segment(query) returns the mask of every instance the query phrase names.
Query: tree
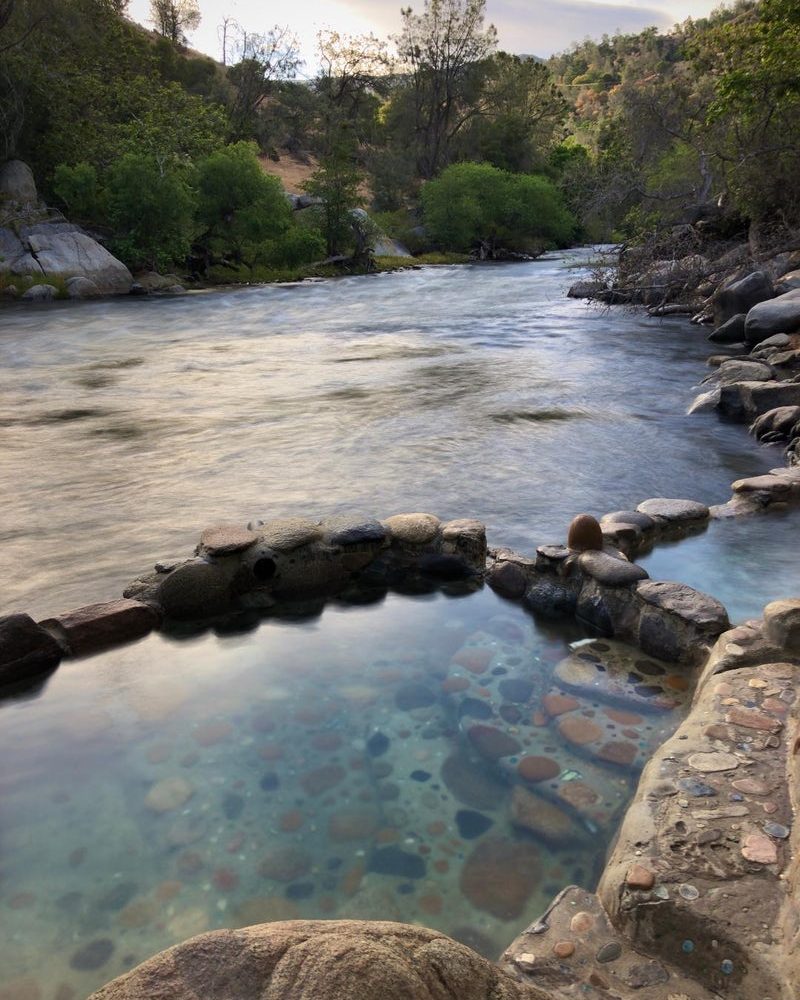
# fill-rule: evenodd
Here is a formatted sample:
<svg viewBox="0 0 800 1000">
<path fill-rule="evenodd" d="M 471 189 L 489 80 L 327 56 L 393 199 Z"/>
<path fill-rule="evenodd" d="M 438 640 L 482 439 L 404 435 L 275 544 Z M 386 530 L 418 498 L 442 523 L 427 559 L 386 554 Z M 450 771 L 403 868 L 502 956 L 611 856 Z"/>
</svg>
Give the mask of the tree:
<svg viewBox="0 0 800 1000">
<path fill-rule="evenodd" d="M 370 140 L 381 95 L 386 90 L 387 78 L 391 65 L 386 43 L 371 34 L 358 36 L 347 35 L 331 30 L 322 30 L 317 35 L 317 50 L 320 69 L 314 82 L 314 90 L 320 98 L 325 154 L 339 141 L 337 137 L 345 126 L 351 131 L 354 143 L 362 144 Z"/>
<path fill-rule="evenodd" d="M 549 244 L 566 245 L 574 234 L 575 221 L 566 208 L 556 187 L 544 177 L 510 173 L 485 164 L 463 163 L 447 167 L 439 177 L 427 183 L 421 191 L 425 226 L 431 238 L 446 249 L 464 252 L 478 246 L 490 258 L 499 247 L 524 252 L 538 250 Z"/>
<path fill-rule="evenodd" d="M 484 26 L 485 0 L 425 0 L 423 14 L 415 14 L 410 6 L 402 10 L 403 27 L 397 42 L 400 58 L 406 66 L 410 77 L 418 172 L 422 178 L 431 178 L 450 161 L 450 148 L 454 138 L 469 119 L 464 113 L 475 85 L 475 71 L 496 46 L 497 34 L 493 25 Z"/>
<path fill-rule="evenodd" d="M 275 26 L 264 34 L 248 33 L 236 25 L 237 35 L 234 45 L 237 61 L 229 70 L 229 78 L 235 89 L 235 95 L 229 110 L 231 136 L 235 139 L 246 139 L 257 137 L 257 123 L 259 114 L 278 81 L 294 78 L 301 63 L 297 36 L 287 27 Z"/>
<path fill-rule="evenodd" d="M 262 245 L 279 237 L 289 229 L 291 222 L 291 209 L 277 178 L 265 174 L 258 160 L 256 144 L 240 142 L 214 152 L 200 163 L 198 171 L 198 219 L 205 231 L 203 239 L 214 255 L 232 260 L 236 264 L 254 262 Z"/>
<path fill-rule="evenodd" d="M 335 256 L 343 252 L 346 245 L 352 242 L 355 235 L 357 244 L 364 242 L 354 227 L 353 210 L 364 204 L 359 189 L 364 177 L 354 163 L 351 141 L 345 134 L 341 142 L 337 144 L 321 159 L 320 166 L 305 185 L 305 190 L 322 201 L 323 232 L 329 256 Z"/>
<path fill-rule="evenodd" d="M 174 163 L 163 165 L 147 154 L 128 153 L 119 160 L 110 171 L 107 193 L 109 221 L 115 231 L 114 250 L 133 267 L 165 268 L 186 258 L 194 232 L 195 199 L 186 169 Z"/>
<path fill-rule="evenodd" d="M 197 0 L 150 0 L 151 6 L 151 20 L 160 34 L 176 45 L 185 44 L 187 31 L 195 30 L 201 22 L 201 14 Z"/>
</svg>

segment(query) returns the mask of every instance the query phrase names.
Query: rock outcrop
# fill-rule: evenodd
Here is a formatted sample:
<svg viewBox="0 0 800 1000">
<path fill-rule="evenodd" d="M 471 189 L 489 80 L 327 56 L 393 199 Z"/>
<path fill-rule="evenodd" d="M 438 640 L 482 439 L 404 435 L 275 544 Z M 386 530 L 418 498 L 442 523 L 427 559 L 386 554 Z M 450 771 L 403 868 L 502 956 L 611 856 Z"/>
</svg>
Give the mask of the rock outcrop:
<svg viewBox="0 0 800 1000">
<path fill-rule="evenodd" d="M 100 295 L 128 294 L 134 281 L 127 267 L 80 227 L 47 210 L 39 199 L 33 177 L 28 167 L 19 161 L 11 161 L 0 167 L 0 274 L 32 281 L 34 287 L 21 297 L 29 301 L 47 301 L 54 293 L 41 292 L 31 295 L 35 288 L 43 289 L 52 288 L 47 280 L 56 279 L 66 281 L 69 298 L 91 298 Z"/>
<path fill-rule="evenodd" d="M 387 922 L 333 920 L 329 921 L 292 921 L 258 925 L 234 931 L 220 930 L 199 936 L 158 955 L 93 994 L 91 1000 L 151 1000 L 156 996 L 171 1000 L 270 1000 L 445 1000 L 549 1000 L 550 994 L 535 986 L 520 983 L 466 947 L 440 933 L 425 928 Z"/>
</svg>

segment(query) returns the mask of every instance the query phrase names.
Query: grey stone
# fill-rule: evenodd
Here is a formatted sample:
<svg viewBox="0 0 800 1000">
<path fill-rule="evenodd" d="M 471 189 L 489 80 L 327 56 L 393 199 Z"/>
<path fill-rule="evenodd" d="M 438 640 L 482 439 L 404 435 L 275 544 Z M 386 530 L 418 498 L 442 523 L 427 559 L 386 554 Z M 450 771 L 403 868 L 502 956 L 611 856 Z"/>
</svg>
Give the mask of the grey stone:
<svg viewBox="0 0 800 1000">
<path fill-rule="evenodd" d="M 746 313 L 740 313 L 731 317 L 720 325 L 716 327 L 707 339 L 712 343 L 731 344 L 739 344 L 745 342 L 745 327 Z"/>
<path fill-rule="evenodd" d="M 33 174 L 29 166 L 20 160 L 11 160 L 0 166 L 0 200 L 6 200 L 21 206 L 35 206 L 38 202 L 38 194 Z"/>
<path fill-rule="evenodd" d="M 604 552 L 592 551 L 582 552 L 578 559 L 578 565 L 582 571 L 601 583 L 612 586 L 625 586 L 647 578 L 648 574 L 643 568 L 633 563 L 616 558 Z"/>
<path fill-rule="evenodd" d="M 158 588 L 157 599 L 164 612 L 165 616 L 177 619 L 198 619 L 227 611 L 231 603 L 229 577 L 220 567 L 199 559 L 185 562 L 163 578 Z"/>
<path fill-rule="evenodd" d="M 736 359 L 724 362 L 719 368 L 717 374 L 721 384 L 729 384 L 746 381 L 769 381 L 774 377 L 770 365 L 756 361 L 745 361 Z"/>
<path fill-rule="evenodd" d="M 676 616 L 706 633 L 715 637 L 730 626 L 727 611 L 721 603 L 712 597 L 683 584 L 675 582 L 645 580 L 637 584 L 636 591 L 639 597 L 646 603 Z"/>
<path fill-rule="evenodd" d="M 487 575 L 487 582 L 494 590 L 502 596 L 515 599 L 523 596 L 528 585 L 528 576 L 521 567 L 512 562 L 499 562 L 492 566 Z"/>
<path fill-rule="evenodd" d="M 15 232 L 8 228 L 0 227 L 0 273 L 5 273 L 22 276 L 32 276 L 36 278 L 43 278 L 43 270 L 29 250 L 24 246 Z"/>
<path fill-rule="evenodd" d="M 657 522 L 669 524 L 682 524 L 706 520 L 709 516 L 709 509 L 706 505 L 690 500 L 659 498 L 652 498 L 639 504 L 637 510 L 654 518 Z"/>
<path fill-rule="evenodd" d="M 768 301 L 762 302 L 752 307 L 747 314 L 745 329 L 746 342 L 756 344 L 777 333 L 791 333 L 800 328 L 800 289 L 795 289 Z"/>
<path fill-rule="evenodd" d="M 373 245 L 373 253 L 377 256 L 384 256 L 410 258 L 413 256 L 406 246 L 400 242 L 383 234 L 379 234 L 375 239 Z"/>
<path fill-rule="evenodd" d="M 295 517 L 269 521 L 252 527 L 266 546 L 277 552 L 287 552 L 320 540 L 323 533 L 319 522 L 314 522 L 303 518 Z"/>
<path fill-rule="evenodd" d="M 629 524 L 637 526 L 643 531 L 649 531 L 656 527 L 656 522 L 654 518 L 647 514 L 640 511 L 615 511 L 603 515 L 600 520 L 601 525 L 610 524 Z"/>
<path fill-rule="evenodd" d="M 779 407 L 800 405 L 800 383 L 775 381 L 761 382 L 746 381 L 724 386 L 722 388 L 719 408 L 723 414 L 732 418 L 749 421 L 768 411 Z"/>
<path fill-rule="evenodd" d="M 107 250 L 76 226 L 66 223 L 36 223 L 20 227 L 20 239 L 34 256 L 43 273 L 49 277 L 69 278 L 75 276 L 83 276 L 92 280 L 102 294 L 127 294 L 134 282 L 128 269 Z"/>
<path fill-rule="evenodd" d="M 597 280 L 583 280 L 575 283 L 570 287 L 567 293 L 567 297 L 578 299 L 592 299 L 600 293 L 606 290 L 607 286 L 605 282 Z"/>
<path fill-rule="evenodd" d="M 531 584 L 525 594 L 524 603 L 533 611 L 546 617 L 553 618 L 574 615 L 577 604 L 577 594 L 574 589 L 562 583 L 555 578 L 541 576 Z"/>
<path fill-rule="evenodd" d="M 437 535 L 441 525 L 439 518 L 432 514 L 418 513 L 399 514 L 388 518 L 382 522 L 391 535 L 393 540 L 410 545 L 424 545 L 433 541 Z"/>
<path fill-rule="evenodd" d="M 55 668 L 60 662 L 62 655 L 62 648 L 51 635 L 26 614 L 19 613 L 0 618 L 0 685 L 14 684 L 30 680 Z"/>
<path fill-rule="evenodd" d="M 330 544 L 340 546 L 361 545 L 380 546 L 386 538 L 387 532 L 383 525 L 375 519 L 344 515 L 326 519 L 321 526 L 326 541 Z"/>
<path fill-rule="evenodd" d="M 67 293 L 69 298 L 75 300 L 80 300 L 98 298 L 101 294 L 100 290 L 94 281 L 88 278 L 81 276 L 77 276 L 68 279 L 66 283 Z"/>
<path fill-rule="evenodd" d="M 46 284 L 37 284 L 32 286 L 21 296 L 21 300 L 27 302 L 51 302 L 56 296 L 56 290 L 52 285 Z"/>
<path fill-rule="evenodd" d="M 753 307 L 760 303 L 773 298 L 774 294 L 772 283 L 768 275 L 762 271 L 755 271 L 723 289 L 716 297 L 714 304 L 714 315 L 715 321 L 718 326 L 726 322 L 738 314 L 747 313 Z"/>
<path fill-rule="evenodd" d="M 800 653 L 800 598 L 774 601 L 770 603 L 764 608 L 764 619 L 768 637 L 778 646 L 794 654 Z"/>
<path fill-rule="evenodd" d="M 231 555 L 248 549 L 259 540 L 259 536 L 250 530 L 234 525 L 217 525 L 204 530 L 201 535 L 199 550 L 216 557 Z"/>
</svg>

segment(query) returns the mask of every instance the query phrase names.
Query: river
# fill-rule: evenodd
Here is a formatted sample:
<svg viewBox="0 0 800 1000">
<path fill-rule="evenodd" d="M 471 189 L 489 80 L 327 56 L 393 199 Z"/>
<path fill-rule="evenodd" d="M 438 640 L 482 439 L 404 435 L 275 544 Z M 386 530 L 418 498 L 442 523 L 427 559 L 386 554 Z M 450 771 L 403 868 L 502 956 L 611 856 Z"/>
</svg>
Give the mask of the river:
<svg viewBox="0 0 800 1000">
<path fill-rule="evenodd" d="M 563 539 L 568 520 L 580 510 L 598 514 L 661 495 L 723 502 L 733 479 L 776 465 L 777 451 L 755 447 L 742 427 L 723 424 L 713 415 L 685 416 L 709 352 L 703 333 L 682 319 L 660 320 L 620 309 L 604 310 L 564 296 L 586 251 L 571 251 L 527 263 L 441 267 L 288 286 L 253 287 L 160 298 L 7 308 L 0 312 L 0 480 L 4 486 L 0 541 L 1 612 L 24 610 L 40 616 L 119 595 L 125 583 L 163 557 L 189 553 L 203 527 L 218 521 L 355 511 L 382 517 L 402 511 L 428 510 L 444 518 L 474 516 L 486 521 L 491 542 L 530 551 L 540 542 Z"/>
</svg>

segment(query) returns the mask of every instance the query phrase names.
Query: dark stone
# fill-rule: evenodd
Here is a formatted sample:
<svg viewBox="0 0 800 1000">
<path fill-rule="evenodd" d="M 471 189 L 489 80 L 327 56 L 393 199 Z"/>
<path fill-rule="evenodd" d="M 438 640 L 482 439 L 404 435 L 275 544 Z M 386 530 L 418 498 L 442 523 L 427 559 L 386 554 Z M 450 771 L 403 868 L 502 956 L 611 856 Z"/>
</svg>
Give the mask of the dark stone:
<svg viewBox="0 0 800 1000">
<path fill-rule="evenodd" d="M 368 739 L 366 743 L 366 749 L 369 755 L 374 758 L 378 757 L 384 754 L 388 751 L 390 744 L 389 738 L 382 732 L 376 730 Z"/>
<path fill-rule="evenodd" d="M 314 892 L 314 884 L 310 882 L 301 882 L 299 883 L 294 883 L 288 886 L 285 891 L 285 898 L 292 900 L 304 900 L 313 896 Z"/>
<path fill-rule="evenodd" d="M 681 644 L 675 632 L 658 613 L 645 612 L 641 615 L 638 632 L 639 644 L 644 651 L 661 659 L 670 662 L 679 662 L 683 651 Z"/>
<path fill-rule="evenodd" d="M 127 904 L 138 893 L 138 886 L 135 882 L 125 881 L 115 885 L 100 898 L 97 905 L 99 909 L 118 911 L 124 908 Z"/>
<path fill-rule="evenodd" d="M 322 528 L 325 533 L 326 539 L 330 544 L 341 546 L 380 544 L 386 539 L 387 533 L 385 528 L 377 520 L 342 516 L 328 519 L 322 523 Z"/>
<path fill-rule="evenodd" d="M 677 783 L 679 788 L 692 797 L 710 797 L 718 795 L 717 791 L 714 787 L 694 778 L 682 778 Z"/>
<path fill-rule="evenodd" d="M 395 694 L 395 703 L 400 710 L 407 711 L 427 707 L 435 703 L 436 698 L 432 691 L 423 684 L 415 683 L 409 683 L 399 688 Z"/>
<path fill-rule="evenodd" d="M 463 717 L 468 716 L 474 718 L 485 720 L 492 717 L 492 708 L 485 700 L 469 697 L 464 697 L 459 705 L 459 717 Z"/>
<path fill-rule="evenodd" d="M 459 810 L 455 817 L 460 836 L 466 840 L 475 839 L 487 831 L 493 824 L 493 820 L 479 812 L 471 810 Z"/>
<path fill-rule="evenodd" d="M 745 342 L 745 325 L 746 313 L 738 313 L 720 325 L 706 338 L 713 343 L 730 344 L 740 344 Z"/>
<path fill-rule="evenodd" d="M 41 626 L 51 632 L 64 647 L 74 656 L 94 653 L 145 636 L 159 624 L 160 615 L 152 606 L 133 600 L 121 599 L 110 603 L 96 604 L 80 608 L 41 622 Z"/>
<path fill-rule="evenodd" d="M 510 562 L 501 562 L 495 564 L 491 569 L 487 577 L 487 581 L 490 587 L 502 596 L 514 599 L 522 597 L 527 587 L 528 579 L 524 571 L 517 564 Z"/>
<path fill-rule="evenodd" d="M 500 716 L 503 720 L 511 725 L 515 725 L 520 722 L 523 717 L 522 711 L 515 705 L 508 704 L 504 704 L 499 707 L 498 712 Z"/>
<path fill-rule="evenodd" d="M 525 703 L 529 701 L 533 692 L 533 685 L 531 682 L 519 679 L 506 679 L 499 682 L 499 690 L 502 695 L 507 701 L 512 702 Z"/>
<path fill-rule="evenodd" d="M 394 845 L 374 850 L 369 862 L 368 871 L 408 879 L 417 879 L 425 877 L 427 868 L 425 860 L 419 856 L 402 850 Z"/>
<path fill-rule="evenodd" d="M 405 895 L 409 895 L 415 892 L 416 888 L 414 884 L 406 882 L 397 885 L 396 890 L 398 894 Z"/>
<path fill-rule="evenodd" d="M 442 780 L 448 789 L 460 803 L 476 809 L 492 809 L 501 803 L 506 794 L 506 788 L 499 780 L 494 770 L 480 761 L 471 759 L 464 751 L 458 751 L 445 760 L 441 769 Z"/>
<path fill-rule="evenodd" d="M 541 577 L 531 585 L 524 597 L 524 604 L 534 612 L 548 618 L 554 618 L 565 617 L 574 615 L 577 603 L 577 595 L 572 589 L 562 584 L 554 578 Z"/>
<path fill-rule="evenodd" d="M 593 593 L 587 588 L 580 596 L 575 613 L 578 618 L 602 635 L 613 636 L 614 632 L 613 623 L 606 600 L 601 594 Z"/>
<path fill-rule="evenodd" d="M 228 820 L 236 820 L 241 814 L 245 805 L 245 801 L 243 797 L 235 793 L 226 793 L 223 798 L 222 803 L 222 807 L 223 813 Z M 262 788 L 263 786 L 263 778 L 262 780 Z"/>
<path fill-rule="evenodd" d="M 622 946 L 617 942 L 610 942 L 600 948 L 596 955 L 596 960 L 600 963 L 608 963 L 614 961 L 620 957 L 622 953 Z"/>
<path fill-rule="evenodd" d="M 413 780 L 422 783 L 426 782 L 432 777 L 431 773 L 423 770 L 416 770 L 411 772 L 410 777 Z"/>
<path fill-rule="evenodd" d="M 62 658 L 62 649 L 53 637 L 25 614 L 14 614 L 0 618 L 0 685 L 15 684 L 40 676 L 56 668 Z"/>
<path fill-rule="evenodd" d="M 109 938 L 101 938 L 92 941 L 75 952 L 70 959 L 70 967 L 78 971 L 88 971 L 98 969 L 107 963 L 114 951 L 114 944 Z"/>
<path fill-rule="evenodd" d="M 276 790 L 280 785 L 280 780 L 277 774 L 273 772 L 269 772 L 262 777 L 259 783 L 260 787 L 263 791 L 270 792 Z"/>
<path fill-rule="evenodd" d="M 446 554 L 427 554 L 419 560 L 419 567 L 421 572 L 441 580 L 456 580 L 469 575 L 474 571 L 458 556 Z"/>
<path fill-rule="evenodd" d="M 733 317 L 743 314 L 747 314 L 751 308 L 761 302 L 773 298 L 774 292 L 771 280 L 764 271 L 755 271 L 733 283 L 716 295 L 714 303 L 714 320 L 717 325 L 725 323 Z"/>
</svg>

